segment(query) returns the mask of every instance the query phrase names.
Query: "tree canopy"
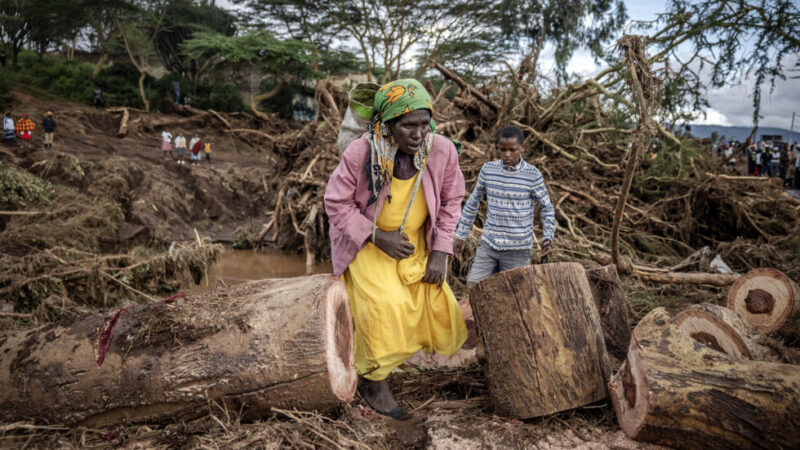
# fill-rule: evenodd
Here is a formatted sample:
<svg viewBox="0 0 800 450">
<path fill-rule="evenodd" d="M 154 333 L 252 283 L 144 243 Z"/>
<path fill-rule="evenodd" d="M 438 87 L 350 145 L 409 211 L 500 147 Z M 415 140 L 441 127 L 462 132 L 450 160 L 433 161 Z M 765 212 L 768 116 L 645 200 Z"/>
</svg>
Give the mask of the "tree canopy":
<svg viewBox="0 0 800 450">
<path fill-rule="evenodd" d="M 226 10 L 215 5 L 213 1 L 205 0 L 198 2 L 190 0 L 175 0 L 166 5 L 163 22 L 155 36 L 154 44 L 156 54 L 166 69 L 179 74 L 191 82 L 196 89 L 198 83 L 209 67 L 209 60 L 188 59 L 181 51 L 182 44 L 198 32 L 213 32 L 228 36 L 232 36 L 236 31 L 235 16 Z"/>
<path fill-rule="evenodd" d="M 258 108 L 258 103 L 275 95 L 285 83 L 294 78 L 302 80 L 315 77 L 313 48 L 310 44 L 295 40 L 280 40 L 267 31 L 250 31 L 238 36 L 227 36 L 219 33 L 207 32 L 195 32 L 192 39 L 183 42 L 182 53 L 187 60 L 204 61 L 213 66 L 231 68 L 238 66 L 255 67 L 275 78 L 276 87 L 271 91 L 254 97 L 251 103 L 251 109 L 257 116 L 266 117 Z"/>
</svg>

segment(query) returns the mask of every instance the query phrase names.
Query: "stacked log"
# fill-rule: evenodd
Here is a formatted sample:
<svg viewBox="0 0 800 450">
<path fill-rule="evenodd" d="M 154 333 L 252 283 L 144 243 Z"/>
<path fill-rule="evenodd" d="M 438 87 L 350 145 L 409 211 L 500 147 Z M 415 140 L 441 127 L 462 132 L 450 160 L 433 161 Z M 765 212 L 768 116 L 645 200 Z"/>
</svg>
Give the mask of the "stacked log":
<svg viewBox="0 0 800 450">
<path fill-rule="evenodd" d="M 604 399 L 607 395 L 605 383 L 611 373 L 599 316 L 583 266 L 576 263 L 555 263 L 517 268 L 496 274 L 471 287 L 468 293 L 479 337 L 485 349 L 485 370 L 489 391 L 497 413 L 506 417 L 523 418 L 536 417 L 574 408 Z"/>
<path fill-rule="evenodd" d="M 245 417 L 256 418 L 271 414 L 270 407 L 322 410 L 352 399 L 358 381 L 353 364 L 352 320 L 344 282 L 326 274 L 298 278 L 258 281 L 172 303 L 141 304 L 109 314 L 97 314 L 0 337 L 0 420 L 7 422 L 33 420 L 70 425 L 99 426 L 122 423 L 184 420 L 208 413 L 208 404 L 217 404 L 231 411 L 243 411 Z"/>
<path fill-rule="evenodd" d="M 738 313 L 745 321 L 754 326 L 762 333 L 774 333 L 790 341 L 800 341 L 800 290 L 794 282 L 780 271 L 769 268 L 755 268 L 742 276 L 732 285 L 727 297 L 727 307 Z"/>
<path fill-rule="evenodd" d="M 673 320 L 664 308 L 655 308 L 634 329 L 626 362 L 609 383 L 610 396 L 621 428 L 630 438 L 681 448 L 800 448 L 800 436 L 796 429 L 800 424 L 800 366 L 744 359 L 736 355 L 746 356 L 748 346 L 734 337 L 712 338 L 699 331 L 708 317 L 693 311 Z M 731 326 L 721 333 L 727 333 L 735 329 Z"/>
</svg>

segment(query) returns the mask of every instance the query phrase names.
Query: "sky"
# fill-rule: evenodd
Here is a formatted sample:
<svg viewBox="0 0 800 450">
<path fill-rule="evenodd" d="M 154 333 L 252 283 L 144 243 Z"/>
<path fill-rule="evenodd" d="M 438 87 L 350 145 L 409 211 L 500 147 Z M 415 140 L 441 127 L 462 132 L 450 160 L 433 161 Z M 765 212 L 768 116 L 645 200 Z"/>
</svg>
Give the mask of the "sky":
<svg viewBox="0 0 800 450">
<path fill-rule="evenodd" d="M 707 95 L 710 107 L 690 123 L 701 124 L 735 126 L 752 126 L 753 104 L 752 106 L 753 79 L 745 79 L 740 82 L 709 91 Z M 762 98 L 760 126 L 767 127 L 790 128 L 793 111 L 798 113 L 794 129 L 800 129 L 800 79 L 787 78 L 787 80 L 777 80 L 773 91 L 767 83 L 762 86 Z M 630 19 L 625 29 L 634 32 L 634 21 L 651 21 L 656 19 L 658 14 L 666 11 L 667 0 L 624 0 Z M 593 76 L 604 68 L 597 65 L 586 50 L 579 50 L 573 56 L 568 66 L 567 70 L 585 77 Z M 546 73 L 552 71 L 554 65 L 553 48 L 546 46 L 540 59 L 540 69 Z M 217 0 L 217 5 L 231 9 L 238 9 L 228 0 Z M 798 55 L 785 61 L 787 68 L 793 66 L 798 59 Z"/>
</svg>

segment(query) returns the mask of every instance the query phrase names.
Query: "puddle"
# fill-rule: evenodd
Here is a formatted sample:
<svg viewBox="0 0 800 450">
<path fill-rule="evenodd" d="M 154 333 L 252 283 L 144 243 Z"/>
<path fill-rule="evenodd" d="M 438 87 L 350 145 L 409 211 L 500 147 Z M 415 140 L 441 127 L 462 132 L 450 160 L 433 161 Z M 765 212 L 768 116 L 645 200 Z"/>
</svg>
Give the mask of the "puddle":
<svg viewBox="0 0 800 450">
<path fill-rule="evenodd" d="M 219 258 L 209 270 L 208 277 L 199 284 L 188 287 L 186 291 L 192 293 L 198 293 L 208 291 L 220 287 L 238 284 L 250 281 L 268 278 L 287 278 L 320 273 L 332 273 L 332 267 L 329 262 L 317 264 L 307 267 L 305 263 L 305 255 L 255 252 L 251 250 L 228 250 L 221 253 Z"/>
</svg>

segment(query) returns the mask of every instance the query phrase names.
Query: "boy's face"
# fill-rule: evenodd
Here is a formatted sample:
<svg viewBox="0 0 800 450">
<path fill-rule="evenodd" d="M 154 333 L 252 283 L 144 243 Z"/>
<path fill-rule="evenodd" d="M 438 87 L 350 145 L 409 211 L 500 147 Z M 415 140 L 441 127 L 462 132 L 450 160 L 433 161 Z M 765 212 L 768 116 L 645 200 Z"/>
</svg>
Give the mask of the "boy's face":
<svg viewBox="0 0 800 450">
<path fill-rule="evenodd" d="M 508 166 L 514 166 L 518 164 L 520 160 L 520 155 L 522 150 L 522 146 L 518 141 L 516 137 L 509 137 L 505 138 L 500 138 L 497 145 L 500 156 L 504 164 Z"/>
</svg>

